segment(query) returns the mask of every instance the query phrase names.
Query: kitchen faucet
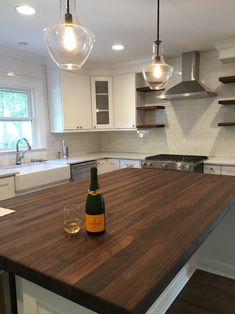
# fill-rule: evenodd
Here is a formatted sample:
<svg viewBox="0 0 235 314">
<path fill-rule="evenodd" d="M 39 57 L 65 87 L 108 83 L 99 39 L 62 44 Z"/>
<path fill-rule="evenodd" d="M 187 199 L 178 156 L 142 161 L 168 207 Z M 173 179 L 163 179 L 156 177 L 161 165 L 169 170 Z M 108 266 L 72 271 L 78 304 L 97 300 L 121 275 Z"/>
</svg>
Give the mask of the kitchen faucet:
<svg viewBox="0 0 235 314">
<path fill-rule="evenodd" d="M 27 152 L 25 151 L 30 151 L 31 149 L 31 147 L 27 139 L 25 138 L 21 138 L 17 141 L 16 146 L 16 165 L 21 165 L 21 161 L 24 157 L 24 154 Z M 28 147 L 28 149 L 25 149 L 20 156 L 19 145 L 19 144 L 21 141 L 25 141 Z"/>
</svg>

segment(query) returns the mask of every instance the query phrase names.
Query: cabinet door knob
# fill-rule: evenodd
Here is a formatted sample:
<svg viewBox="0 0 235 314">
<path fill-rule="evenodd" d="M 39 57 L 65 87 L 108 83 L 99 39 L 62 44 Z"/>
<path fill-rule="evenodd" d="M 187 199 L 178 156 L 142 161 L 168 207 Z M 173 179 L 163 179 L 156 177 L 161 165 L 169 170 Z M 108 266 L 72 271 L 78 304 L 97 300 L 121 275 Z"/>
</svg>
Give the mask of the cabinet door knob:
<svg viewBox="0 0 235 314">
<path fill-rule="evenodd" d="M 78 129 L 79 129 L 79 126 L 75 127 Z"/>
<path fill-rule="evenodd" d="M 133 129 L 135 126 L 136 125 L 132 125 Z"/>
<path fill-rule="evenodd" d="M 93 127 L 96 128 L 96 126 Z"/>
</svg>

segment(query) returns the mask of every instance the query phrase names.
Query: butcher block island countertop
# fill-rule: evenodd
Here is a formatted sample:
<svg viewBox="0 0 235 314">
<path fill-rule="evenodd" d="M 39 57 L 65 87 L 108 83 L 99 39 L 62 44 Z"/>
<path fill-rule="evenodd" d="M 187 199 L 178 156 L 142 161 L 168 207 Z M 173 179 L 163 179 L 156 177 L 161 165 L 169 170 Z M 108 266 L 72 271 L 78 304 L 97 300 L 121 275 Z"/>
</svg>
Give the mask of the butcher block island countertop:
<svg viewBox="0 0 235 314">
<path fill-rule="evenodd" d="M 101 314 L 145 313 L 218 223 L 235 203 L 235 177 L 206 175 L 197 173 L 187 173 L 141 169 L 123 169 L 100 176 L 100 183 L 105 198 L 107 222 L 107 231 L 104 235 L 96 237 L 88 236 L 83 228 L 78 239 L 74 240 L 65 239 L 62 225 L 64 204 L 78 203 L 84 208 L 89 183 L 87 180 L 67 184 L 0 202 L 0 206 L 16 210 L 17 212 L 0 218 L 0 267 L 5 269 L 88 308 Z"/>
</svg>

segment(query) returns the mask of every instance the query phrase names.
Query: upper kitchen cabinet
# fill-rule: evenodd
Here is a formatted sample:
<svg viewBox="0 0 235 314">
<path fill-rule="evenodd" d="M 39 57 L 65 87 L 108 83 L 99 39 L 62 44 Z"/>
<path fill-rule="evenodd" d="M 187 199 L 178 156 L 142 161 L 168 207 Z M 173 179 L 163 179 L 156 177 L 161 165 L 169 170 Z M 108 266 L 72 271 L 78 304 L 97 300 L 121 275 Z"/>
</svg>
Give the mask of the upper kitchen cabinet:
<svg viewBox="0 0 235 314">
<path fill-rule="evenodd" d="M 127 75 L 121 75 L 113 77 L 114 109 L 114 128 L 121 129 L 136 129 L 136 91 L 135 74 L 129 74 Z"/>
<path fill-rule="evenodd" d="M 108 128 L 112 128 L 113 126 L 113 106 L 112 101 L 113 97 L 112 92 L 112 77 L 91 77 L 92 104 L 93 127 L 99 129 Z"/>
<path fill-rule="evenodd" d="M 48 95 L 50 119 L 50 128 L 51 132 L 65 132 L 92 129 L 91 98 L 90 85 L 90 77 L 86 75 L 82 75 L 72 72 L 63 71 L 58 69 L 54 69 L 47 72 Z"/>
</svg>

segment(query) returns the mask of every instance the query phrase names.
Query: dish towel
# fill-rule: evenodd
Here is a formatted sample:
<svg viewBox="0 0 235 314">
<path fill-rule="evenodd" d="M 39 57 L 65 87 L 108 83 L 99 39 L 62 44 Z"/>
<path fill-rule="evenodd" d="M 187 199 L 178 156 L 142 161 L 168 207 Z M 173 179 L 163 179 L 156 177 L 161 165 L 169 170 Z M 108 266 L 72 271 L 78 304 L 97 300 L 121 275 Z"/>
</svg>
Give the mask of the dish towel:
<svg viewBox="0 0 235 314">
<path fill-rule="evenodd" d="M 14 210 L 8 209 L 0 207 L 0 217 L 10 214 L 16 211 Z"/>
</svg>

